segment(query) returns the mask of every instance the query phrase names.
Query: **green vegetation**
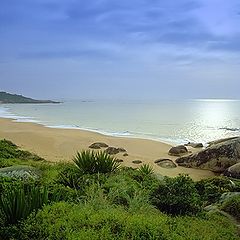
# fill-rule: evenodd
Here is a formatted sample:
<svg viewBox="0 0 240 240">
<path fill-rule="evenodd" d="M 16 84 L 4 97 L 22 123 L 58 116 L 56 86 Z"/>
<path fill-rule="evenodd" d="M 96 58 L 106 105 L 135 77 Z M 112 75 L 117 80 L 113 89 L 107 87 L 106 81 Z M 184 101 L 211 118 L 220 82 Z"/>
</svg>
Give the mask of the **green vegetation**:
<svg viewBox="0 0 240 240">
<path fill-rule="evenodd" d="M 18 149 L 16 145 L 3 139 L 0 143 L 0 167 L 12 166 L 15 171 L 25 171 L 19 166 L 32 167 L 40 173 L 37 177 L 24 178 L 1 175 L 1 167 L 0 171 L 0 239 L 21 239 L 25 240 L 44 239 L 122 239 L 225 239 L 239 239 L 236 227 L 231 220 L 217 212 L 207 213 L 202 208 L 208 203 L 216 203 L 222 193 L 239 190 L 239 184 L 233 184 L 226 178 L 215 178 L 194 182 L 190 177 L 183 175 L 173 178 L 164 177 L 161 181 L 154 175 L 153 170 L 149 165 L 143 165 L 137 170 L 125 167 L 120 167 L 113 157 L 101 152 L 81 152 L 76 155 L 73 163 L 59 164 L 49 163 L 33 154 Z M 239 196 L 222 204 L 221 209 L 239 218 Z"/>
<path fill-rule="evenodd" d="M 240 195 L 236 196 L 235 196 L 229 199 L 225 202 L 224 202 L 222 206 L 222 210 L 223 210 L 233 216 L 239 221 L 240 221 Z"/>
<path fill-rule="evenodd" d="M 25 97 L 21 95 L 12 94 L 5 92 L 0 92 L 0 103 L 35 103 L 33 104 L 38 103 L 59 103 L 57 102 L 56 102 L 48 100 L 37 100 L 30 98 Z"/>
<path fill-rule="evenodd" d="M 77 152 L 77 154 L 73 160 L 76 165 L 81 173 L 81 174 L 85 174 L 104 173 L 110 173 L 115 171 L 119 168 L 120 164 L 116 162 L 116 160 L 111 156 L 104 152 L 99 152 L 95 153 L 94 151 L 82 151 L 81 153 Z"/>
</svg>

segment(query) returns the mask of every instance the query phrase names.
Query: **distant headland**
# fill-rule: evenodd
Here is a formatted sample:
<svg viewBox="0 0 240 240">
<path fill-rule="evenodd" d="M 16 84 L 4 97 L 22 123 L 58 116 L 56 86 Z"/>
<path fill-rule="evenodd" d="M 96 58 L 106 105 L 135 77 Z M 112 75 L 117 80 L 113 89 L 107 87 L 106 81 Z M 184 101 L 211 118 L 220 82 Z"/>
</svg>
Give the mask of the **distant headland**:
<svg viewBox="0 0 240 240">
<path fill-rule="evenodd" d="M 2 91 L 0 91 L 0 103 L 5 104 L 23 103 L 28 104 L 26 103 L 32 104 L 36 104 L 51 103 L 56 104 L 60 103 L 60 102 L 49 100 L 38 100 L 22 96 L 23 95 L 12 94 Z"/>
</svg>

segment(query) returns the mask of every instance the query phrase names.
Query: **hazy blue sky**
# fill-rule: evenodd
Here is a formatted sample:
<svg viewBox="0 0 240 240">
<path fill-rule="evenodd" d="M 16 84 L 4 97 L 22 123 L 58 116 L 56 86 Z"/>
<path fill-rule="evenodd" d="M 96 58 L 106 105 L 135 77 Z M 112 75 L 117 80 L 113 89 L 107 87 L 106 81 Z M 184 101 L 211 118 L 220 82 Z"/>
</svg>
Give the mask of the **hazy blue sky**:
<svg viewBox="0 0 240 240">
<path fill-rule="evenodd" d="M 148 98 L 240 98 L 240 0 L 234 0 L 87 0 L 0 0 L 0 89 L 40 98 L 131 98 L 135 99 Z"/>
</svg>

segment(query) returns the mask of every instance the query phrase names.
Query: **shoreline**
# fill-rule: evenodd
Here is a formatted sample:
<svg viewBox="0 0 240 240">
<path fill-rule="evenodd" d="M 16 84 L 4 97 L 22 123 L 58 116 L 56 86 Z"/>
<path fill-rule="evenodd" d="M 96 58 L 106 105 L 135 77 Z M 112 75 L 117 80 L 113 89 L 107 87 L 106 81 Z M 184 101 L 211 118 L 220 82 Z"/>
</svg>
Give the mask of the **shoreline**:
<svg viewBox="0 0 240 240">
<path fill-rule="evenodd" d="M 175 161 L 177 157 L 169 156 L 168 152 L 172 145 L 157 141 L 135 138 L 109 136 L 94 132 L 85 130 L 73 129 L 64 129 L 47 127 L 38 123 L 22 122 L 15 122 L 14 119 L 8 118 L 0 118 L 0 138 L 5 138 L 12 141 L 21 148 L 35 153 L 49 161 L 56 162 L 67 162 L 72 161 L 73 156 L 78 152 L 76 151 L 87 150 L 89 145 L 95 142 L 104 142 L 111 146 L 118 147 L 122 147 L 126 149 L 129 155 L 130 156 L 124 157 L 122 153 L 115 155 L 116 158 L 124 160 L 123 161 L 122 165 L 135 168 L 140 166 L 142 164 L 133 164 L 132 160 L 140 160 L 144 163 L 153 166 L 154 172 L 158 174 L 174 177 L 181 173 L 182 174 L 187 174 L 195 180 L 198 180 L 216 175 L 213 172 L 206 170 L 187 168 L 177 166 L 176 168 L 169 169 L 161 167 L 154 163 L 155 160 L 162 158 L 167 158 Z M 196 151 L 195 149 L 191 149 L 191 151 Z"/>
</svg>

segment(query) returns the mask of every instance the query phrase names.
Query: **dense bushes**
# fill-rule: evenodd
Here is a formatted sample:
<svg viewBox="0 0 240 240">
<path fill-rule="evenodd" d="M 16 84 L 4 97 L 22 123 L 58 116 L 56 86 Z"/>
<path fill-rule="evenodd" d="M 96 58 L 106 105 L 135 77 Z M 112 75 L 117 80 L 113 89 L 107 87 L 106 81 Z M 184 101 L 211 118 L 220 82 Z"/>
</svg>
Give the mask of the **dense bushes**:
<svg viewBox="0 0 240 240">
<path fill-rule="evenodd" d="M 212 178 L 204 179 L 197 182 L 196 184 L 196 188 L 198 192 L 201 197 L 201 199 L 204 203 L 206 205 L 211 204 L 218 201 L 224 192 L 235 191 L 235 187 L 233 182 L 227 178 L 225 177 L 214 177 Z"/>
<path fill-rule="evenodd" d="M 130 239 L 164 239 L 168 240 L 177 239 L 215 239 L 237 239 L 234 226 L 223 216 L 211 215 L 204 218 L 190 217 L 181 217 L 173 218 L 161 213 L 151 212 L 140 213 L 138 212 L 130 213 L 122 208 L 109 205 L 99 206 L 98 209 L 89 204 L 72 204 L 61 202 L 45 207 L 36 214 L 38 215 L 33 215 L 22 224 L 22 232 L 21 239 L 29 240 L 48 239 L 82 239 L 86 240 L 105 239 L 117 239 L 121 240 Z"/>
<path fill-rule="evenodd" d="M 9 166 L 4 160 L 9 159 L 15 159 L 28 160 L 32 160 L 37 161 L 42 160 L 44 159 L 40 157 L 27 151 L 20 150 L 15 144 L 10 141 L 3 139 L 5 140 L 0 140 L 0 159 L 1 159 L 0 163 L 0 167 L 5 167 L 4 162 Z"/>
<path fill-rule="evenodd" d="M 193 181 L 189 176 L 184 175 L 180 175 L 180 176 L 173 178 L 166 177 L 164 182 L 161 182 L 157 188 L 152 195 L 152 202 L 159 210 L 169 214 L 176 215 L 181 214 L 179 215 L 186 214 L 195 214 L 200 211 L 201 207 L 201 203 L 199 194 L 198 194 Z"/>
<path fill-rule="evenodd" d="M 222 210 L 223 210 L 233 216 L 238 220 L 240 220 L 240 196 L 238 195 L 239 196 L 235 196 L 231 198 L 225 202 L 224 202 L 222 206 Z"/>
</svg>

